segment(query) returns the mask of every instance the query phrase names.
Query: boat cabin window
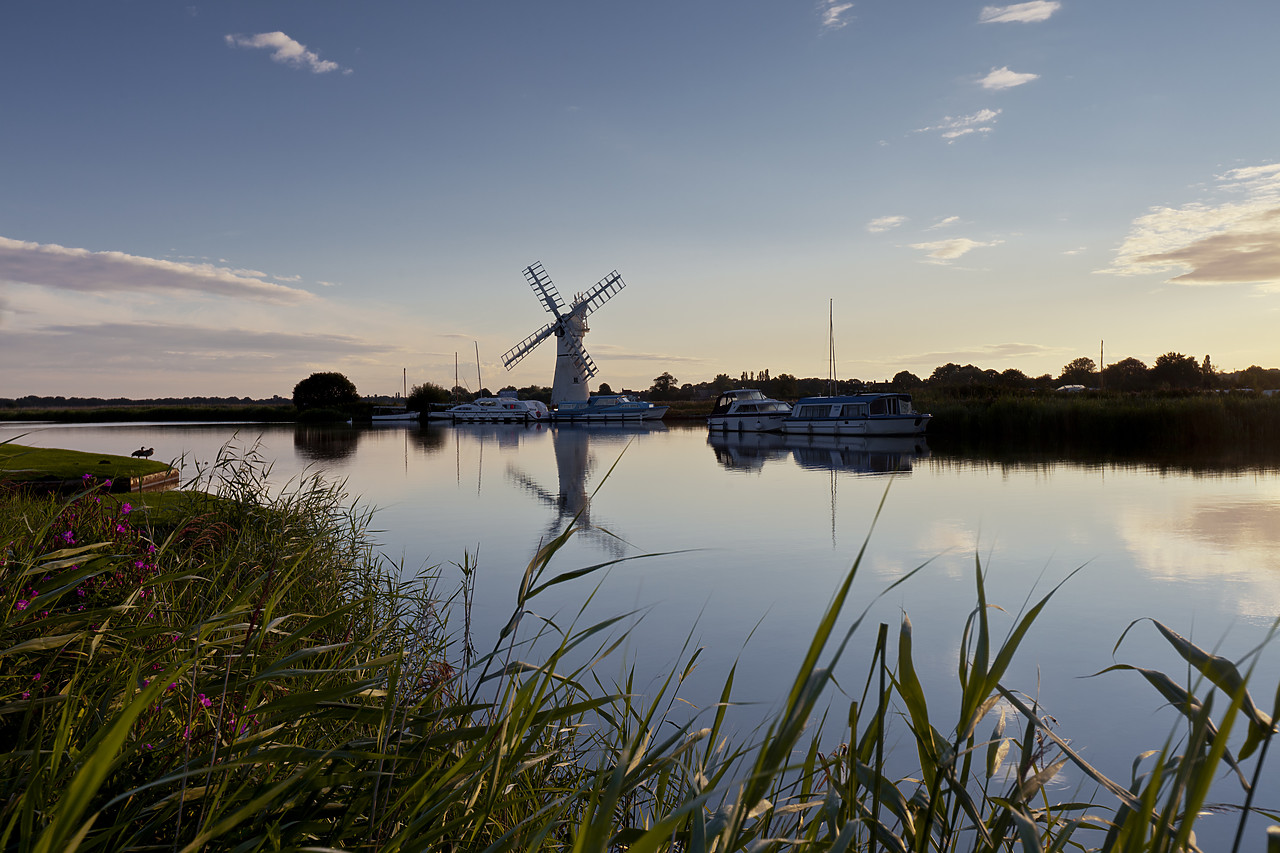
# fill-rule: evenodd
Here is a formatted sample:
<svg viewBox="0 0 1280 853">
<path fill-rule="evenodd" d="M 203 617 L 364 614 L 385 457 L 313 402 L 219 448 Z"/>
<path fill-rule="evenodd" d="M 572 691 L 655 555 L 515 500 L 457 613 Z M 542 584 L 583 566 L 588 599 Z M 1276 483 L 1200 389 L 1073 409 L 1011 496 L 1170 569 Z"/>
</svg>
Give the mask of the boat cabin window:
<svg viewBox="0 0 1280 853">
<path fill-rule="evenodd" d="M 871 400 L 870 409 L 870 415 L 881 415 L 890 414 L 888 403 L 897 401 L 893 401 L 882 397 Z"/>
<path fill-rule="evenodd" d="M 841 417 L 846 418 L 866 418 L 868 415 L 868 406 L 864 403 L 854 403 L 850 404 L 845 404 L 842 408 L 841 413 Z"/>
<path fill-rule="evenodd" d="M 798 408 L 794 415 L 796 418 L 805 419 L 813 419 L 827 417 L 830 407 L 827 405 L 805 405 Z"/>
</svg>

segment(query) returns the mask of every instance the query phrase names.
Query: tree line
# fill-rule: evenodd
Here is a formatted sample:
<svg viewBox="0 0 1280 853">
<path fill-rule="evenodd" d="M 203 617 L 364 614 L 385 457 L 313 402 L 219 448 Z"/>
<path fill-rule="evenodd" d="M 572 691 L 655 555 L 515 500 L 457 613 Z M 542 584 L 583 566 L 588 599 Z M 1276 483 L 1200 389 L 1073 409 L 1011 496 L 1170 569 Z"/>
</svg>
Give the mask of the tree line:
<svg viewBox="0 0 1280 853">
<path fill-rule="evenodd" d="M 1259 392 L 1280 389 L 1280 369 L 1255 366 L 1236 371 L 1218 371 L 1207 354 L 1202 360 L 1173 351 L 1159 356 L 1151 367 L 1133 356 L 1105 365 L 1100 372 L 1094 359 L 1082 356 L 1067 363 L 1057 375 L 1047 374 L 1033 377 L 1015 368 L 1000 371 L 953 363 L 938 366 L 926 379 L 908 371 L 900 371 L 889 382 L 854 379 L 831 380 L 816 378 L 799 378 L 785 372 L 772 377 L 769 370 L 742 372 L 737 380 L 722 372 L 709 382 L 682 384 L 668 371 L 655 378 L 646 396 L 663 400 L 686 400 L 707 399 L 732 388 L 755 387 L 769 396 L 784 400 L 835 393 L 849 393 L 868 388 L 908 391 L 925 388 L 949 391 L 979 390 L 1052 391 L 1061 388 L 1135 392 L 1222 390 Z"/>
</svg>

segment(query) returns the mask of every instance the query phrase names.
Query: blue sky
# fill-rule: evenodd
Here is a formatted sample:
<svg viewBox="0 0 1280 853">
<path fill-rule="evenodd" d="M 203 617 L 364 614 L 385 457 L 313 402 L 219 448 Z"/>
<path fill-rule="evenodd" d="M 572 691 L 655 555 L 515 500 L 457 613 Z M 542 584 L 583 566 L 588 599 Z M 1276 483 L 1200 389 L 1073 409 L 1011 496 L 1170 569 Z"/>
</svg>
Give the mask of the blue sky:
<svg viewBox="0 0 1280 853">
<path fill-rule="evenodd" d="M 826 376 L 828 302 L 833 299 L 839 375 L 873 380 L 953 362 L 1055 375 L 1076 356 L 1153 359 L 1172 349 L 1229 369 L 1280 363 L 1280 112 L 1274 108 L 1280 4 L 1269 2 L 1038 0 L 1010 5 L 912 0 L 565 2 L 57 2 L 6 3 L 0 40 L 0 396 L 286 395 L 311 371 L 341 370 L 365 393 L 395 393 L 402 379 L 453 384 L 455 355 L 474 389 L 478 346 L 485 386 L 551 384 L 555 348 L 547 343 L 508 373 L 500 356 L 548 320 L 521 273 L 541 261 L 566 299 L 618 269 L 628 287 L 591 316 L 586 347 L 611 386 L 645 388 L 664 370 L 689 383 L 746 370 Z"/>
</svg>

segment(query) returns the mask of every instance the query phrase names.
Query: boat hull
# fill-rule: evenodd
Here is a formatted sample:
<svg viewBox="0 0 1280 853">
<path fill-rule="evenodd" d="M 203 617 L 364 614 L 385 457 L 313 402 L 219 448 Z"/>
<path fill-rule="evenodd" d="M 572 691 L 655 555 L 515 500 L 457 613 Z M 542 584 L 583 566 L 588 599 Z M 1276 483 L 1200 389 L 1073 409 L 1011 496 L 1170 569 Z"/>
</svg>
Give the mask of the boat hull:
<svg viewBox="0 0 1280 853">
<path fill-rule="evenodd" d="M 549 413 L 545 405 L 537 401 L 523 401 L 513 398 L 484 398 L 471 403 L 460 404 L 443 411 L 430 412 L 428 420 L 458 423 L 536 423 L 550 420 Z"/>
<path fill-rule="evenodd" d="M 658 406 L 623 395 L 595 395 L 585 403 L 573 402 L 560 405 L 550 413 L 551 419 L 557 422 L 602 423 L 622 423 L 661 420 L 668 410 L 668 406 Z"/>
<path fill-rule="evenodd" d="M 713 430 L 737 432 L 780 432 L 788 415 L 783 413 L 773 414 L 745 413 L 747 414 L 728 414 L 709 416 L 708 421 L 708 427 Z"/>
<path fill-rule="evenodd" d="M 803 398 L 796 403 L 790 416 L 782 423 L 782 430 L 786 435 L 869 436 L 913 436 L 925 434 L 931 415 L 915 411 L 909 394 L 894 392 L 869 392 L 853 395 Z"/>
</svg>

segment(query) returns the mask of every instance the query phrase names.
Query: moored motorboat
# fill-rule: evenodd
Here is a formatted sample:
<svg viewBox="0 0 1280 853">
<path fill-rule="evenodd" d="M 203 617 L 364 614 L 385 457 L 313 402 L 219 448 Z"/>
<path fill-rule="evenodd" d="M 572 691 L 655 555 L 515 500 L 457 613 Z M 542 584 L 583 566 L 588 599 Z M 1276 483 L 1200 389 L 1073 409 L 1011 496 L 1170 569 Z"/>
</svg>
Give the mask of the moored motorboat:
<svg viewBox="0 0 1280 853">
<path fill-rule="evenodd" d="M 708 419 L 710 429 L 744 432 L 769 432 L 781 430 L 782 422 L 791 414 L 792 407 L 787 403 L 766 397 L 761 391 L 753 389 L 739 389 L 726 391 L 719 395 Z"/>
<path fill-rule="evenodd" d="M 552 419 L 558 422 L 626 421 L 649 420 L 660 420 L 665 414 L 669 407 L 655 405 L 626 394 L 610 394 L 608 395 L 593 395 L 585 401 L 568 401 L 559 403 L 551 413 Z"/>
<path fill-rule="evenodd" d="M 540 401 L 532 400 L 522 400 L 500 393 L 498 397 L 479 398 L 471 402 L 459 404 L 442 411 L 430 412 L 429 420 L 450 421 L 456 423 L 487 423 L 542 422 L 549 420 L 549 411 L 546 405 Z"/>
<path fill-rule="evenodd" d="M 794 406 L 790 414 L 782 423 L 782 429 L 785 434 L 822 435 L 919 435 L 925 432 L 931 415 L 915 411 L 910 394 L 892 392 L 867 392 L 858 394 L 801 398 Z"/>
<path fill-rule="evenodd" d="M 372 409 L 371 422 L 376 425 L 387 424 L 392 425 L 416 422 L 419 420 L 419 413 L 415 411 L 410 411 L 402 407 L 389 407 L 377 406 Z"/>
</svg>

